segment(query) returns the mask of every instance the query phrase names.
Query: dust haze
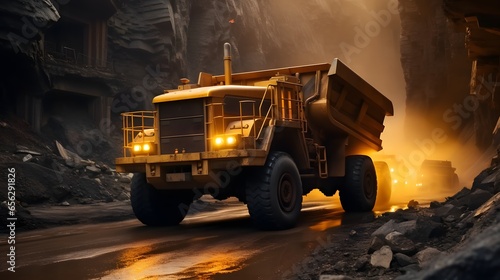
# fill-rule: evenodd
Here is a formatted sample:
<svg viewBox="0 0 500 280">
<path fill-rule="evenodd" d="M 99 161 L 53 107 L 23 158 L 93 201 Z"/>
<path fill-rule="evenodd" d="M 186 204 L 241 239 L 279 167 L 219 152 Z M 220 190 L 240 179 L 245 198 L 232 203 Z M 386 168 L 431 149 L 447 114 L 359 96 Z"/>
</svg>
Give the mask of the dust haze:
<svg viewBox="0 0 500 280">
<path fill-rule="evenodd" d="M 394 116 L 385 118 L 385 130 L 382 135 L 384 149 L 377 154 L 383 156 L 393 156 L 397 158 L 394 169 L 404 170 L 404 175 L 399 179 L 405 181 L 406 185 L 399 188 L 393 188 L 393 196 L 396 200 L 405 201 L 416 198 L 441 200 L 465 186 L 470 187 L 474 176 L 489 163 L 487 159 L 491 158 L 491 151 L 484 153 L 479 152 L 470 138 L 464 137 L 459 140 L 455 139 L 458 133 L 450 133 L 448 128 L 439 123 L 427 130 L 429 133 L 405 135 L 405 130 L 419 129 L 419 123 L 426 118 L 428 112 L 422 112 L 411 119 L 406 119 L 405 109 L 406 103 L 406 93 L 400 53 L 400 31 L 401 25 L 397 0 L 376 0 L 372 1 L 352 0 L 337 0 L 333 1 L 319 0 L 312 1 L 290 0 L 273 1 L 268 4 L 273 12 L 275 27 L 280 33 L 282 44 L 278 50 L 267 50 L 268 67 L 276 67 L 326 62 L 331 62 L 333 58 L 338 57 L 368 82 L 390 99 L 394 106 Z M 449 160 L 459 179 L 458 185 L 451 184 L 442 188 L 431 188 L 425 191 L 415 186 L 422 176 L 420 169 L 425 159 L 444 161 L 445 166 Z M 405 124 L 409 124 L 413 127 L 405 129 Z M 443 113 L 433 112 L 438 115 Z"/>
</svg>

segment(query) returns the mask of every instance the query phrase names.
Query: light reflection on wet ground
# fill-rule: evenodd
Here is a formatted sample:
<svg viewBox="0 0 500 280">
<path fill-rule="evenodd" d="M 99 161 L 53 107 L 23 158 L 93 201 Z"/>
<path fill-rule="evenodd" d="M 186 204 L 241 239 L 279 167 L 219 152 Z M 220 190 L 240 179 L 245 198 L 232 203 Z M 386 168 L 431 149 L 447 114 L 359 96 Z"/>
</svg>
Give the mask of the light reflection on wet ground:
<svg viewBox="0 0 500 280">
<path fill-rule="evenodd" d="M 233 252 L 221 252 L 211 249 L 207 249 L 194 254 L 186 255 L 173 254 L 158 252 L 160 254 L 152 254 L 151 250 L 141 254 L 142 249 L 137 252 L 123 252 L 118 261 L 132 261 L 122 268 L 113 270 L 108 274 L 98 279 L 142 279 L 147 278 L 149 279 L 159 277 L 162 279 L 182 279 L 187 278 L 191 279 L 196 278 L 205 279 L 214 274 L 229 273 L 239 270 L 245 260 L 254 253 L 248 250 L 236 250 Z M 129 258 L 129 254 L 133 255 L 132 259 Z"/>
<path fill-rule="evenodd" d="M 94 225 L 79 225 L 22 233 L 18 234 L 18 271 L 15 275 L 17 279 L 48 279 L 61 278 L 84 279 L 273 279 L 290 269 L 291 266 L 304 258 L 328 235 L 334 233 L 338 225 L 353 225 L 372 221 L 377 216 L 386 211 L 394 211 L 406 207 L 407 199 L 369 213 L 343 213 L 337 196 L 329 198 L 313 193 L 304 198 L 303 210 L 296 228 L 284 231 L 273 232 L 256 230 L 252 224 L 244 204 L 230 203 L 212 211 L 190 214 L 180 226 L 169 228 L 147 228 L 135 220 Z M 7 244 L 0 242 L 0 249 L 5 252 Z M 422 200 L 421 205 L 428 202 Z"/>
</svg>

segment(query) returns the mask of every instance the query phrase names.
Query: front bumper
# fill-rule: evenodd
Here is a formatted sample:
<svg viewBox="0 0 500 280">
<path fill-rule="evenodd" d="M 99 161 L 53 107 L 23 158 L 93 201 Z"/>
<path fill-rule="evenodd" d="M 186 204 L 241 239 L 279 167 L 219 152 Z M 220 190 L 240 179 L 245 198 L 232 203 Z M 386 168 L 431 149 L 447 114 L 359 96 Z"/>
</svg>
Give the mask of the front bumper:
<svg viewBox="0 0 500 280">
<path fill-rule="evenodd" d="M 217 151 L 190 153 L 184 153 L 157 155 L 126 157 L 122 157 L 115 160 L 117 172 L 124 173 L 146 173 L 147 181 L 157 188 L 164 189 L 173 189 L 192 188 L 211 181 L 213 178 L 213 174 L 232 170 L 246 166 L 264 166 L 267 156 L 266 150 L 221 150 Z"/>
</svg>

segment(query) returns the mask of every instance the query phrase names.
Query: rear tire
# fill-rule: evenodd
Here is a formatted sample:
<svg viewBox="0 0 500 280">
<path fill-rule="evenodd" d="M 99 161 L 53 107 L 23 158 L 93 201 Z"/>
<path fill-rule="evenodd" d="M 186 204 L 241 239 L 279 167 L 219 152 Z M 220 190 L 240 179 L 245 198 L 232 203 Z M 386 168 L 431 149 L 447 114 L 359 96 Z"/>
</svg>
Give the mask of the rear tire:
<svg viewBox="0 0 500 280">
<path fill-rule="evenodd" d="M 255 174 L 254 179 L 250 179 L 246 187 L 246 195 L 248 211 L 256 226 L 262 229 L 275 230 L 280 230 L 290 228 L 295 225 L 301 210 L 302 202 L 302 185 L 297 167 L 292 159 L 288 154 L 281 152 L 275 152 L 268 155 L 268 159 L 264 167 L 258 169 Z"/>
<path fill-rule="evenodd" d="M 343 209 L 347 212 L 357 212 L 372 211 L 373 207 L 374 207 L 377 195 L 377 179 L 375 169 L 371 158 L 367 156 L 357 155 L 346 157 L 346 164 L 345 183 L 340 192 L 340 199 Z"/>
<path fill-rule="evenodd" d="M 179 224 L 185 217 L 193 200 L 193 195 L 191 191 L 171 191 L 155 189 L 152 185 L 147 182 L 146 177 L 144 173 L 135 173 L 131 182 L 131 203 L 135 216 L 144 224 L 150 226 L 171 226 Z"/>
<path fill-rule="evenodd" d="M 392 181 L 391 174 L 388 163 L 379 161 L 381 162 L 374 162 L 374 166 L 376 171 L 377 183 L 377 191 L 376 206 L 384 206 L 388 204 L 390 200 L 392 191 Z"/>
</svg>

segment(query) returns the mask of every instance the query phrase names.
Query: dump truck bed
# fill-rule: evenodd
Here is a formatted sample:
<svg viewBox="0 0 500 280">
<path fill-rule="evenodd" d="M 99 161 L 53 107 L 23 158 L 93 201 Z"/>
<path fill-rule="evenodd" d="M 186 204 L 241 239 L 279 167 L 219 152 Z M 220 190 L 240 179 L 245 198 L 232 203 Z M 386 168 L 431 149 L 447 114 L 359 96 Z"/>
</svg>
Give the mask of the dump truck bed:
<svg viewBox="0 0 500 280">
<path fill-rule="evenodd" d="M 364 145 L 377 151 L 382 149 L 380 136 L 384 129 L 383 123 L 385 116 L 393 116 L 393 107 L 392 102 L 381 93 L 350 69 L 338 59 L 334 59 L 328 72 L 322 72 L 321 81 L 315 81 L 315 87 L 305 87 L 306 109 L 308 123 L 311 127 L 326 133 L 326 138 L 338 138 L 348 134 L 349 138 L 349 145 Z M 308 92 L 308 88 L 312 88 L 316 89 Z"/>
</svg>

